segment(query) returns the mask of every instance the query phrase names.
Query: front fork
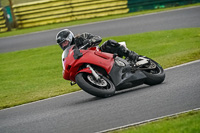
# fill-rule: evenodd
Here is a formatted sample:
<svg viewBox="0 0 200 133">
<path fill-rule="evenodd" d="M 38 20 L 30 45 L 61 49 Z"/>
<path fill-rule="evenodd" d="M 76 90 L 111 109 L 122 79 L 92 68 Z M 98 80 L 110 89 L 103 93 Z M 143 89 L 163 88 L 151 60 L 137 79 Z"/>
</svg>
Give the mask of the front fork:
<svg viewBox="0 0 200 133">
<path fill-rule="evenodd" d="M 100 78 L 100 77 L 88 63 L 87 67 L 91 70 L 92 74 L 98 82 Z"/>
<path fill-rule="evenodd" d="M 94 77 L 97 81 L 100 81 L 101 78 L 92 67 L 88 64 L 87 63 L 86 67 L 89 68 L 89 69 Z M 72 81 L 71 80 L 71 84 L 70 82 L 71 86 L 76 84 L 76 82 Z M 84 70 L 84 72 L 85 72 L 85 71 Z M 89 71 L 89 73 L 90 73 L 90 72 Z"/>
</svg>

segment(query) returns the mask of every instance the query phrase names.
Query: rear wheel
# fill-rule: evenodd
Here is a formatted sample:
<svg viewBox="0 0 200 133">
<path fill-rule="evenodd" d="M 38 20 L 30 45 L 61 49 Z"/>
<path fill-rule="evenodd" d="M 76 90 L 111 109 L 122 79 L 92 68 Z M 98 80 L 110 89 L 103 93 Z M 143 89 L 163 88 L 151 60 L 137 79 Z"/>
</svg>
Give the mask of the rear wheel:
<svg viewBox="0 0 200 133">
<path fill-rule="evenodd" d="M 101 98 L 109 97 L 115 94 L 115 87 L 113 83 L 107 78 L 104 76 L 99 74 L 100 77 L 102 77 L 98 80 L 96 80 L 94 76 L 92 74 L 86 73 L 79 73 L 75 78 L 76 82 L 79 86 L 81 88 L 88 93 L 97 97 L 103 97 Z"/>
<path fill-rule="evenodd" d="M 141 69 L 143 72 L 147 77 L 147 78 L 144 83 L 150 85 L 154 85 L 159 84 L 163 82 L 165 78 L 165 74 L 163 69 L 160 64 L 159 64 L 155 61 L 149 58 L 145 57 L 143 57 L 149 59 L 149 63 L 145 65 L 142 66 Z"/>
</svg>

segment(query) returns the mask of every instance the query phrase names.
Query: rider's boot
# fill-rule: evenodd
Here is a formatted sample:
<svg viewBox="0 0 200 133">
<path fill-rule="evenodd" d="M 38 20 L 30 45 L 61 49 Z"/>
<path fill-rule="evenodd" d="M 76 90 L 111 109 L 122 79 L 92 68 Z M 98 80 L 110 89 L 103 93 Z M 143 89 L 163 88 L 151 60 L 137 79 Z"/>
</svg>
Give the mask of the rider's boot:
<svg viewBox="0 0 200 133">
<path fill-rule="evenodd" d="M 128 57 L 130 61 L 131 61 L 135 64 L 136 63 L 138 58 L 138 54 L 133 51 L 129 50 L 125 47 L 122 45 L 121 45 L 117 42 L 113 40 L 107 40 L 109 41 L 104 42 L 100 48 L 101 51 L 103 52 L 114 53 L 119 54 L 117 55 L 121 57 L 125 56 L 126 58 Z"/>
<path fill-rule="evenodd" d="M 134 62 L 132 63 L 136 63 L 138 59 L 138 54 L 133 51 L 129 50 L 122 45 L 121 45 L 118 51 L 119 56 L 125 56 L 127 59 L 127 56 L 129 60 L 132 61 Z"/>
</svg>

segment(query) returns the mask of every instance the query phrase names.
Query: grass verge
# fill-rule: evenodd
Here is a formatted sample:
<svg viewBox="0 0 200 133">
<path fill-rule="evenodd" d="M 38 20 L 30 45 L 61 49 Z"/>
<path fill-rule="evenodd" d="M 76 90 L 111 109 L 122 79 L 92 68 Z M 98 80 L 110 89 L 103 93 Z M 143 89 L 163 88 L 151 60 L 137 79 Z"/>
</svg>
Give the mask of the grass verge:
<svg viewBox="0 0 200 133">
<path fill-rule="evenodd" d="M 79 20 L 67 22 L 61 23 L 52 24 L 41 26 L 29 28 L 23 29 L 12 29 L 12 31 L 1 33 L 0 32 L 0 37 L 6 37 L 10 36 L 17 35 L 25 34 L 35 32 L 47 30 L 58 28 L 71 26 L 76 25 L 84 24 L 89 23 L 102 21 L 114 19 L 126 17 L 139 15 L 151 13 L 158 12 L 166 11 L 171 10 L 182 8 L 195 6 L 199 6 L 200 4 L 200 3 L 195 3 L 197 4 L 183 5 L 185 6 L 172 7 L 161 9 L 148 10 L 136 12 L 124 14 L 115 15 L 103 17 L 94 18 L 90 19 Z"/>
<path fill-rule="evenodd" d="M 6 108 L 38 100 L 79 90 L 80 88 L 76 85 L 70 86 L 69 82 L 62 79 L 62 71 L 61 58 L 62 50 L 56 45 L 49 46 L 43 47 L 20 51 L 0 54 L 0 92 L 0 109 Z M 117 41 L 126 41 L 128 48 L 135 51 L 140 54 L 151 58 L 157 61 L 165 68 L 173 66 L 187 62 L 195 60 L 200 59 L 200 28 L 190 28 L 188 29 L 183 29 L 164 31 L 149 32 L 145 33 L 105 38 L 103 40 L 113 39 Z"/>
<path fill-rule="evenodd" d="M 180 114 L 175 116 L 169 117 L 164 118 L 153 122 L 147 123 L 137 126 L 133 126 L 128 128 L 116 130 L 108 133 L 196 133 L 200 131 L 200 125 L 199 127 L 200 119 L 200 110 L 197 111 L 193 111 L 186 113 Z"/>
</svg>

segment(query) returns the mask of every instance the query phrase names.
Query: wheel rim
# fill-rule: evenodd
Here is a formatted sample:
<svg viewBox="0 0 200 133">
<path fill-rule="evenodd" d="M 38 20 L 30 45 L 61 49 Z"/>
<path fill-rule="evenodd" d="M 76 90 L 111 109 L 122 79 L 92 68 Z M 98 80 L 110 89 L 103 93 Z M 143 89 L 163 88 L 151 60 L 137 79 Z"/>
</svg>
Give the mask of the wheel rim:
<svg viewBox="0 0 200 133">
<path fill-rule="evenodd" d="M 107 81 L 102 78 L 98 80 L 95 79 L 94 76 L 91 75 L 87 75 L 87 79 L 93 84 L 101 87 L 105 87 L 109 84 L 106 82 Z"/>
</svg>

